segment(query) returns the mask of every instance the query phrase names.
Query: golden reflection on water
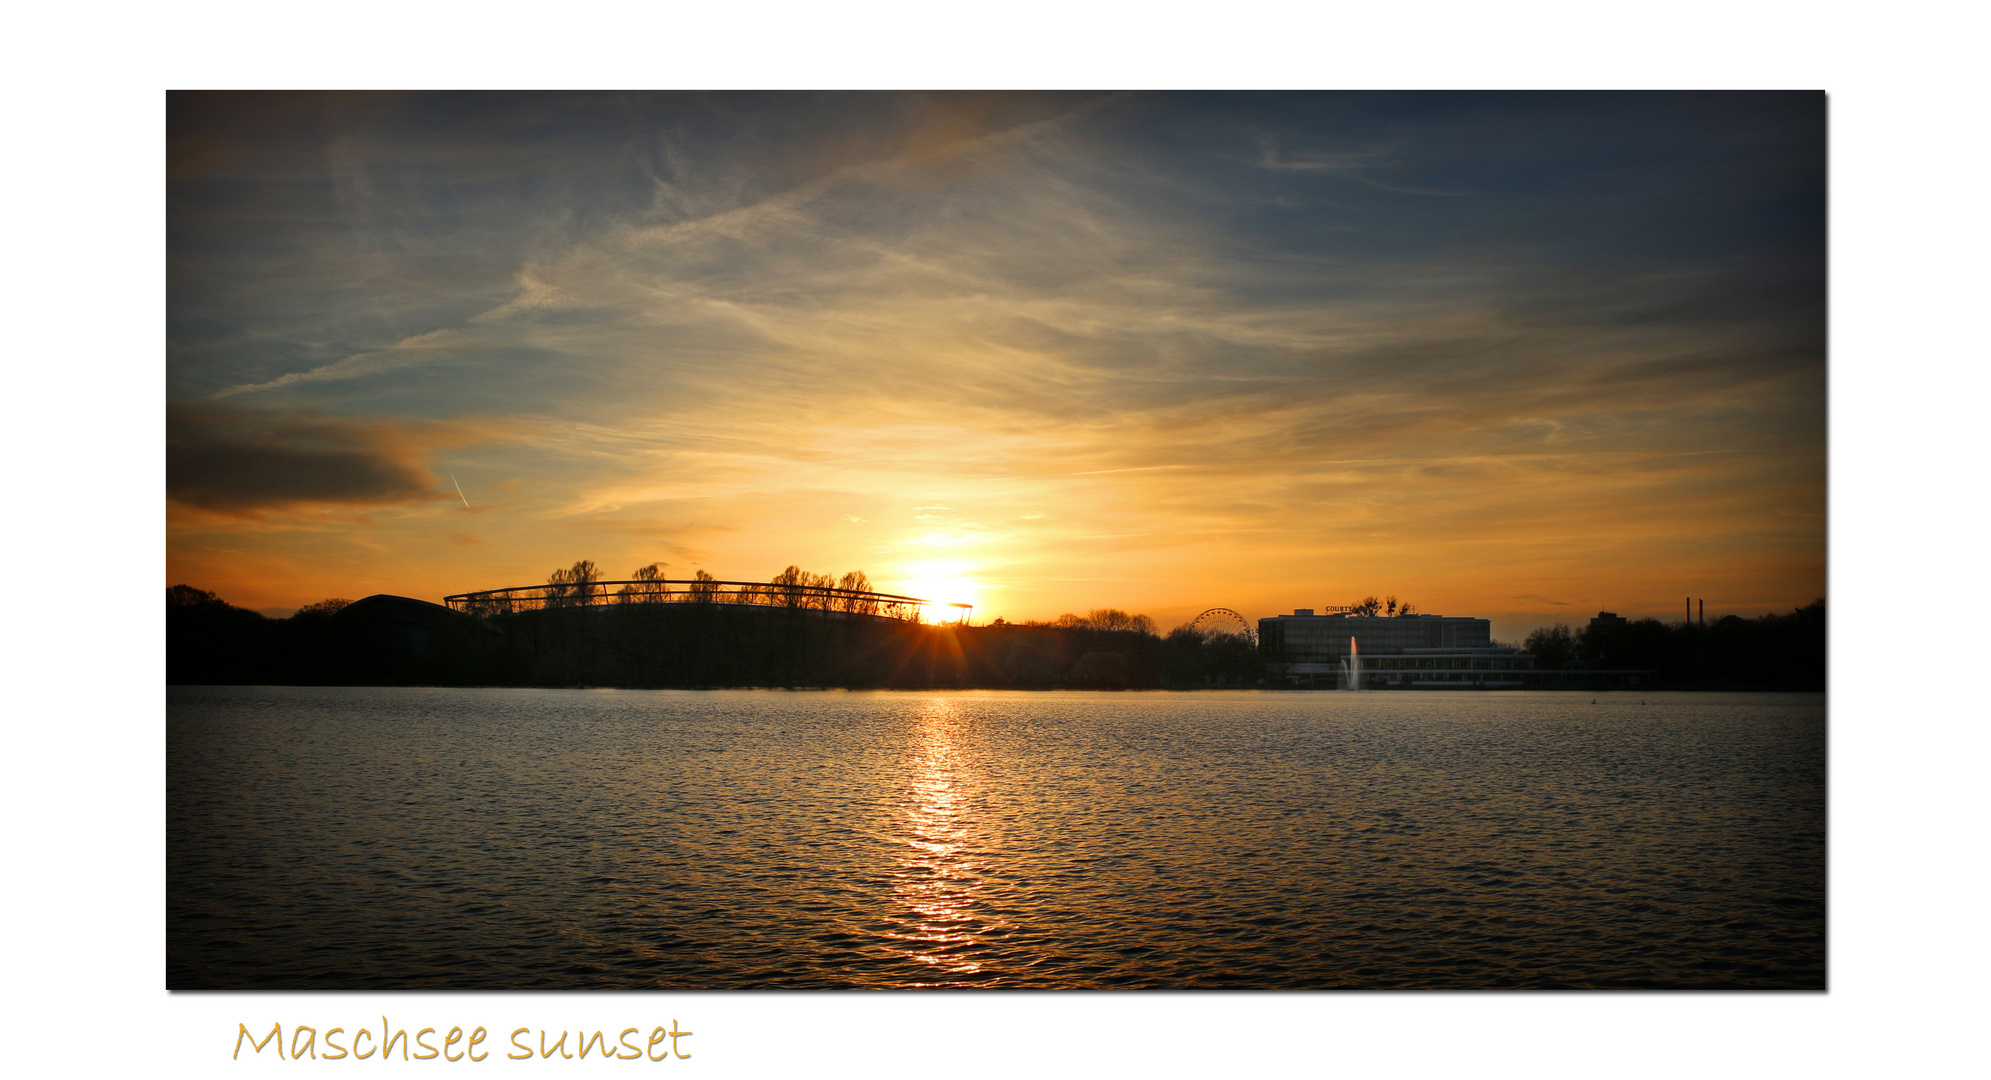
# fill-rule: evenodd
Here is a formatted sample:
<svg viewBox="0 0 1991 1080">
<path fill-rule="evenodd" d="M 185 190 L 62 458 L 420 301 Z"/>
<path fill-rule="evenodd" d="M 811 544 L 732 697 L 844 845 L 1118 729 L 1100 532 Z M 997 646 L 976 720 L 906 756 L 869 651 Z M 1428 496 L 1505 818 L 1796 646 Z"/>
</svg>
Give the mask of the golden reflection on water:
<svg viewBox="0 0 1991 1080">
<path fill-rule="evenodd" d="M 956 744 L 956 733 L 964 721 L 952 701 L 936 700 L 925 704 L 910 740 L 907 762 L 907 787 L 898 810 L 903 822 L 903 844 L 893 874 L 894 920 L 902 929 L 887 935 L 901 942 L 910 957 L 950 976 L 975 975 L 983 968 L 973 957 L 982 917 L 975 912 L 985 884 L 971 856 L 979 847 L 971 805 L 973 775 Z"/>
</svg>

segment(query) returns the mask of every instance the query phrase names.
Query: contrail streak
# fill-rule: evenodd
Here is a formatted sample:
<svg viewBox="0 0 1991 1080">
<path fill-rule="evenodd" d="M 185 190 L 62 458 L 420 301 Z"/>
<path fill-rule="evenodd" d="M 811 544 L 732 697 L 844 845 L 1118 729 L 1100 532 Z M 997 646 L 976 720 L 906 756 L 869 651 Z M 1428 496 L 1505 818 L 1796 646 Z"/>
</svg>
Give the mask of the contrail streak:
<svg viewBox="0 0 1991 1080">
<path fill-rule="evenodd" d="M 460 485 L 451 472 L 452 485 L 455 486 L 466 508 L 471 508 L 461 489 Z"/>
</svg>

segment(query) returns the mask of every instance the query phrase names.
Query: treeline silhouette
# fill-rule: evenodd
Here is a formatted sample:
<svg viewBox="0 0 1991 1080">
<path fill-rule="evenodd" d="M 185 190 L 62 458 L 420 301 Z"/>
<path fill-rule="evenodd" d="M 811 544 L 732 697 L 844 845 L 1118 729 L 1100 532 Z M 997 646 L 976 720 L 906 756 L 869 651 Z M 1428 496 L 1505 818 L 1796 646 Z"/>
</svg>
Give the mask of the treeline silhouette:
<svg viewBox="0 0 1991 1080">
<path fill-rule="evenodd" d="M 1766 614 L 1752 619 L 1730 614 L 1704 626 L 1696 621 L 1669 624 L 1650 618 L 1574 630 L 1565 623 L 1539 628 L 1527 637 L 1522 648 L 1536 656 L 1536 669 L 1564 671 L 1643 669 L 1657 671 L 1657 684 L 1676 687 L 1825 689 L 1827 674 L 1826 601 L 1822 598 L 1786 614 Z"/>
<path fill-rule="evenodd" d="M 325 676 L 362 658 L 354 649 L 361 644 L 334 622 L 334 616 L 351 602 L 333 598 L 300 609 L 288 619 L 269 619 L 257 612 L 230 605 L 212 592 L 182 584 L 167 589 L 167 682 L 172 683 L 245 684 L 249 683 L 314 684 L 327 681 Z"/>
<path fill-rule="evenodd" d="M 168 679 L 170 683 L 683 687 L 762 686 L 834 686 L 856 688 L 1136 688 L 1258 685 L 1265 675 L 1247 638 L 1183 627 L 1161 637 L 1152 618 L 1107 607 L 1043 622 L 959 626 L 890 618 L 862 610 L 777 604 L 643 603 L 609 598 L 476 617 L 406 598 L 373 597 L 358 603 L 329 599 L 281 620 L 230 605 L 211 592 L 180 584 L 168 589 Z M 824 580 L 789 567 L 773 584 Z M 561 571 L 565 584 L 586 583 L 592 575 Z M 861 573 L 839 579 L 863 587 Z"/>
<path fill-rule="evenodd" d="M 167 681 L 177 684 L 593 686 L 635 687 L 832 686 L 855 688 L 1186 688 L 1278 685 L 1247 637 L 1182 626 L 1162 636 L 1153 618 L 1108 608 L 1051 620 L 978 626 L 932 625 L 839 608 L 754 604 L 599 602 L 475 616 L 404 598 L 328 599 L 279 620 L 228 604 L 212 592 L 178 584 L 167 590 Z M 1706 627 L 1644 619 L 1592 632 L 1559 625 L 1536 630 L 1525 642 L 1541 670 L 1570 672 L 1563 684 L 1581 688 L 1583 670 L 1656 670 L 1656 687 L 1824 689 L 1826 667 L 1824 602 L 1820 600 L 1786 615 L 1728 616 Z"/>
</svg>

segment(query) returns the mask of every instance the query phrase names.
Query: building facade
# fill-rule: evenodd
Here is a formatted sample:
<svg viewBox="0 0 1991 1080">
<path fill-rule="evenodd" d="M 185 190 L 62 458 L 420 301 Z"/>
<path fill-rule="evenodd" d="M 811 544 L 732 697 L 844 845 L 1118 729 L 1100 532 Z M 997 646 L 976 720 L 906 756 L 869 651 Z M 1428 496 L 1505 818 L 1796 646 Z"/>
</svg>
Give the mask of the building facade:
<svg viewBox="0 0 1991 1080">
<path fill-rule="evenodd" d="M 1296 685 L 1345 685 L 1355 678 L 1364 689 L 1521 687 L 1533 668 L 1533 654 L 1492 644 L 1488 619 L 1421 614 L 1403 616 L 1317 615 L 1310 608 L 1259 620 L 1259 647 L 1270 672 Z M 1351 653 L 1359 658 L 1359 667 L 1350 664 Z"/>
<path fill-rule="evenodd" d="M 1597 616 L 1589 621 L 1588 630 L 1593 633 L 1606 633 L 1623 628 L 1629 625 L 1629 620 L 1612 612 L 1606 611 L 1600 611 Z"/>
</svg>

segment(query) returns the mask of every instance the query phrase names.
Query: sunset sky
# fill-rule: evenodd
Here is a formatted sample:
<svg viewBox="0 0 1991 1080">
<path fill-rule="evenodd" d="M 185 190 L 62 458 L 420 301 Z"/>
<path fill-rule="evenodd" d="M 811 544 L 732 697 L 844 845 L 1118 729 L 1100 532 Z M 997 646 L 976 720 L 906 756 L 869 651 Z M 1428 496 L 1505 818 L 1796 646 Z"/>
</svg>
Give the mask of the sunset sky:
<svg viewBox="0 0 1991 1080">
<path fill-rule="evenodd" d="M 1705 597 L 1709 617 L 1789 610 L 1825 593 L 1825 100 L 1822 94 L 843 94 L 172 95 L 168 101 L 167 584 L 186 582 L 275 615 L 317 599 L 385 592 L 421 597 L 531 582 L 585 557 L 615 577 L 660 560 L 671 575 L 765 580 L 791 563 L 1020 620 L 1109 606 L 1153 615 L 1165 630 L 1214 605 L 1257 617 L 1393 593 L 1430 612 L 1491 617 L 1496 638 L 1610 611 L 1678 619 L 1685 596 Z"/>
</svg>

